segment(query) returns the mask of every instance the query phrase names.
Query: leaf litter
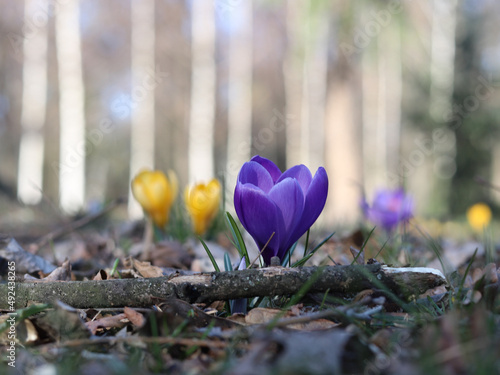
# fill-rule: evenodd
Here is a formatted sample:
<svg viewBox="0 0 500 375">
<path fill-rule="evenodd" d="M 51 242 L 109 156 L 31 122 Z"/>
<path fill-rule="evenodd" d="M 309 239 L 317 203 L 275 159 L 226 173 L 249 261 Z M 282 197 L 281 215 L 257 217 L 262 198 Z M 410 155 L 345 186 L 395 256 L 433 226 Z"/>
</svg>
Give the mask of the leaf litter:
<svg viewBox="0 0 500 375">
<path fill-rule="evenodd" d="M 411 300 L 402 301 L 377 285 L 353 295 L 342 295 L 331 293 L 304 293 L 298 298 L 291 296 L 270 296 L 248 300 L 248 314 L 231 314 L 228 301 L 218 301 L 208 304 L 191 304 L 175 298 L 159 300 L 153 305 L 138 307 L 119 307 L 76 309 L 59 301 L 49 305 L 35 304 L 17 310 L 16 327 L 16 368 L 7 366 L 6 351 L 1 349 L 0 372 L 10 374 L 39 372 L 93 374 L 163 373 L 176 374 L 344 374 L 368 373 L 379 374 L 421 373 L 482 374 L 498 372 L 500 368 L 500 316 L 498 263 L 487 262 L 484 253 L 453 265 L 446 275 L 449 283 L 430 289 Z M 93 227 L 59 236 L 53 243 L 30 252 L 30 242 L 5 236 L 1 238 L 0 257 L 1 262 L 16 261 L 16 281 L 61 282 L 126 278 L 142 279 L 195 274 L 208 259 L 191 242 L 161 241 L 154 245 L 149 259 L 142 259 L 140 251 L 133 256 L 135 247 L 141 244 L 135 227 L 116 236 L 117 229 L 98 232 Z M 367 263 L 384 260 L 385 250 L 375 258 L 383 244 L 357 231 L 346 237 L 333 236 L 309 261 L 308 265 Z M 424 259 L 438 259 L 431 248 L 413 237 L 413 249 Z M 0 343 L 6 348 L 9 311 L 3 310 L 0 316 Z M 230 241 L 215 238 L 211 239 L 236 262 L 238 252 Z M 402 251 L 387 246 L 391 261 L 399 258 Z M 2 270 L 2 279 L 7 280 L 7 272 Z M 444 254 L 452 258 L 452 253 L 445 249 Z M 78 257 L 70 251 L 78 248 Z"/>
</svg>

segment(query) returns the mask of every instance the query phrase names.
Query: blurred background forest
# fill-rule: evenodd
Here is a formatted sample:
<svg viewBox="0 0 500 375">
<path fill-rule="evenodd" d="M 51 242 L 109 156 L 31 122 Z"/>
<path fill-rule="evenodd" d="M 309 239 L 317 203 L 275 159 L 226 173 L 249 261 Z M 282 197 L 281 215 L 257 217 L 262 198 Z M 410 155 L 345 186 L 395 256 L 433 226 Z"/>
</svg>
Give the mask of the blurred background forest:
<svg viewBox="0 0 500 375">
<path fill-rule="evenodd" d="M 486 182 L 500 187 L 500 2 L 493 0 L 361 0 L 351 1 L 331 0 L 210 0 L 188 1 L 162 0 L 28 0 L 22 1 L 0 0 L 0 188 L 1 226 L 8 227 L 15 221 L 26 222 L 34 218 L 33 207 L 52 205 L 69 214 L 91 209 L 117 197 L 128 196 L 131 177 L 144 167 L 176 171 L 181 185 L 216 177 L 223 181 L 230 201 L 238 170 L 252 155 L 259 154 L 273 160 L 283 169 L 302 162 L 314 172 L 320 164 L 326 168 L 331 183 L 323 224 L 349 226 L 360 220 L 359 202 L 364 192 L 370 198 L 376 189 L 403 186 L 414 197 L 419 218 L 462 219 L 468 206 L 483 200 L 499 213 L 500 192 L 487 186 Z M 126 214 L 131 218 L 141 217 L 140 209 L 130 200 Z"/>
</svg>

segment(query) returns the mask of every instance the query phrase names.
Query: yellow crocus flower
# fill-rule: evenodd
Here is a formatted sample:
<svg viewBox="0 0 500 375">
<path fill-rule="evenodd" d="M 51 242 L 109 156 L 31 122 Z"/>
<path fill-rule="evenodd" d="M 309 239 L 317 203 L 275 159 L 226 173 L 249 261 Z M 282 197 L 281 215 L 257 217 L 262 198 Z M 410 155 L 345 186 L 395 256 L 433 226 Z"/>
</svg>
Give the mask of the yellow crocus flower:
<svg viewBox="0 0 500 375">
<path fill-rule="evenodd" d="M 178 184 L 176 176 L 173 171 L 168 171 L 168 178 L 163 172 L 159 171 L 143 170 L 136 175 L 131 184 L 133 194 L 136 200 L 140 203 L 146 214 L 150 216 L 153 221 L 158 227 L 162 228 L 168 223 L 170 210 L 178 192 Z"/>
<path fill-rule="evenodd" d="M 492 215 L 491 210 L 488 205 L 482 203 L 478 203 L 471 206 L 467 211 L 467 219 L 470 225 L 474 230 L 479 232 L 483 230 L 490 223 Z"/>
<path fill-rule="evenodd" d="M 186 187 L 184 196 L 186 207 L 191 218 L 194 232 L 198 235 L 204 234 L 215 217 L 218 211 L 221 197 L 221 186 L 219 181 L 214 178 L 207 184 L 202 183 Z"/>
</svg>

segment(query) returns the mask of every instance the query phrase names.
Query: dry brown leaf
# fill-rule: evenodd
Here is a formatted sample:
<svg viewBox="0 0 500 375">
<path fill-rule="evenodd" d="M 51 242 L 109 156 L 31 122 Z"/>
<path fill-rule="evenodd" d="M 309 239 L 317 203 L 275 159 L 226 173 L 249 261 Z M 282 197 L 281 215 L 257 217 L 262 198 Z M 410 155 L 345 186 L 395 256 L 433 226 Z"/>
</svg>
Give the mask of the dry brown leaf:
<svg viewBox="0 0 500 375">
<path fill-rule="evenodd" d="M 277 314 L 282 314 L 282 311 L 278 309 L 262 308 L 257 308 L 251 309 L 245 317 L 245 322 L 250 325 L 267 323 L 276 317 Z M 285 317 L 288 312 L 282 317 Z"/>
<path fill-rule="evenodd" d="M 133 263 L 133 267 L 139 272 L 139 274 L 145 278 L 163 277 L 163 272 L 161 268 L 160 267 L 152 266 L 150 262 L 143 262 L 136 259 L 132 259 Z"/>
<path fill-rule="evenodd" d="M 473 283 L 475 283 L 480 280 L 483 276 L 483 270 L 479 268 L 477 268 L 473 270 L 472 275 Z"/>
<path fill-rule="evenodd" d="M 470 289 L 467 293 L 465 298 L 463 302 L 464 305 L 467 305 L 471 303 L 472 302 L 477 303 L 481 300 L 482 296 L 482 293 L 479 291 Z"/>
<path fill-rule="evenodd" d="M 94 336 L 99 328 L 123 327 L 126 322 L 122 321 L 128 317 L 123 313 L 115 315 L 106 317 L 88 322 L 84 323 Z"/>
<path fill-rule="evenodd" d="M 447 292 L 446 287 L 447 286 L 442 285 L 437 287 L 429 289 L 418 297 L 419 299 L 424 298 L 425 298 L 428 296 L 433 296 L 445 293 Z"/>
<path fill-rule="evenodd" d="M 364 253 L 363 251 L 358 250 L 355 248 L 351 246 L 349 249 L 353 257 L 353 259 L 355 259 L 357 264 L 363 265 L 365 264 Z"/>
<path fill-rule="evenodd" d="M 124 309 L 124 313 L 125 315 L 132 324 L 137 327 L 142 327 L 146 321 L 143 315 L 129 307 L 125 307 Z"/>
<path fill-rule="evenodd" d="M 70 264 L 68 259 L 66 259 L 61 266 L 52 271 L 48 276 L 40 280 L 40 281 L 44 282 L 57 281 L 68 281 L 72 280 L 71 268 L 71 264 Z"/>
<path fill-rule="evenodd" d="M 288 328 L 299 330 L 305 330 L 309 331 L 324 330 L 336 327 L 340 325 L 340 323 L 336 323 L 331 321 L 327 319 L 317 319 L 309 322 L 304 323 L 300 323 L 287 325 Z"/>
<path fill-rule="evenodd" d="M 24 322 L 26 329 L 26 339 L 25 343 L 32 343 L 38 340 L 39 336 L 37 331 L 35 327 L 32 322 L 28 319 L 25 319 Z"/>
<path fill-rule="evenodd" d="M 488 284 L 497 283 L 498 279 L 498 275 L 496 269 L 496 264 L 494 263 L 490 263 L 485 266 L 483 273 L 485 276 L 485 283 Z"/>
<path fill-rule="evenodd" d="M 180 269 L 190 269 L 193 257 L 184 246 L 180 243 L 176 241 L 163 241 L 156 244 L 152 250 L 150 255 L 152 264 L 159 267 L 170 267 Z"/>
<path fill-rule="evenodd" d="M 98 273 L 94 276 L 93 280 L 95 281 L 108 280 L 110 278 L 106 270 L 102 270 L 102 269 L 98 271 Z"/>
<path fill-rule="evenodd" d="M 228 315 L 227 319 L 243 325 L 246 325 L 246 317 L 244 314 L 240 313 L 236 313 L 229 316 Z"/>
</svg>

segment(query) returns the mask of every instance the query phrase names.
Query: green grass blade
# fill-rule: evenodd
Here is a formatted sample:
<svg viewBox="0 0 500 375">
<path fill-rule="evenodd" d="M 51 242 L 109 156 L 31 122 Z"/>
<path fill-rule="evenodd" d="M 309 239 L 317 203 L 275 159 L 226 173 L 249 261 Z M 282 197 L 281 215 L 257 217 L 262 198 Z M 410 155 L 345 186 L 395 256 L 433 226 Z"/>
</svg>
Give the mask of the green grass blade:
<svg viewBox="0 0 500 375">
<path fill-rule="evenodd" d="M 376 227 L 374 227 L 369 233 L 367 237 L 361 247 L 359 252 L 353 260 L 351 264 L 352 265 L 354 265 L 357 261 L 358 257 L 364 252 L 364 249 L 373 233 Z"/>
<path fill-rule="evenodd" d="M 282 267 L 286 267 L 290 260 L 290 259 L 294 252 L 298 243 L 298 242 L 299 241 L 295 242 L 289 250 L 289 251 L 286 252 L 281 264 Z"/>
<path fill-rule="evenodd" d="M 304 265 L 316 252 L 318 250 L 336 233 L 334 232 L 333 232 L 323 240 L 311 251 L 304 257 L 298 261 L 294 263 L 291 267 L 298 267 Z"/>
<path fill-rule="evenodd" d="M 224 253 L 224 263 L 225 271 L 231 271 L 233 270 L 230 258 L 229 259 L 229 255 L 226 251 L 226 253 Z"/>
<path fill-rule="evenodd" d="M 114 262 L 113 267 L 110 274 L 113 277 L 114 274 L 116 273 L 120 279 L 122 278 L 120 273 L 117 270 L 120 259 L 119 258 L 115 258 L 117 259 Z"/>
<path fill-rule="evenodd" d="M 292 296 L 288 302 L 278 314 L 276 314 L 274 318 L 268 323 L 266 327 L 268 330 L 272 330 L 276 324 L 283 316 L 290 307 L 298 303 L 307 293 L 324 271 L 324 267 L 318 267 L 317 269 L 311 276 L 302 286 L 296 294 Z"/>
<path fill-rule="evenodd" d="M 211 252 L 206 244 L 201 237 L 198 236 L 198 238 L 203 246 L 209 257 L 211 262 L 214 267 L 215 271 L 220 272 L 220 269 Z"/>
<path fill-rule="evenodd" d="M 478 248 L 476 248 L 471 259 L 468 264 L 464 274 L 461 280 L 459 287 L 459 291 L 461 291 L 462 290 L 466 280 L 466 278 L 469 273 L 471 267 L 476 257 L 478 250 Z"/>
<path fill-rule="evenodd" d="M 304 258 L 307 254 L 308 247 L 309 243 L 310 229 L 310 228 L 307 230 L 306 239 L 304 250 L 304 254 L 303 256 Z"/>
<path fill-rule="evenodd" d="M 248 267 L 250 264 L 250 260 L 249 258 L 247 249 L 240 231 L 235 221 L 229 212 L 226 212 L 226 216 L 228 223 L 228 225 L 237 244 L 237 248 L 239 252 L 241 257 L 245 257 L 246 266 Z"/>
</svg>

